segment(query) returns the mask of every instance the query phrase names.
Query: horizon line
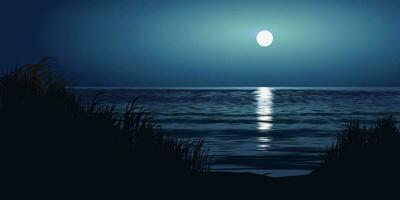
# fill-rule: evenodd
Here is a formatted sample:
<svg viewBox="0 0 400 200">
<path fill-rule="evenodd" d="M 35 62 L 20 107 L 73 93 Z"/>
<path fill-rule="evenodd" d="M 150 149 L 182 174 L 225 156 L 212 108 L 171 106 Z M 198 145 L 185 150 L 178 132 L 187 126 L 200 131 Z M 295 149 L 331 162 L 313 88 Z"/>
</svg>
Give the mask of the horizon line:
<svg viewBox="0 0 400 200">
<path fill-rule="evenodd" d="M 291 89 L 295 88 L 308 89 L 325 89 L 323 88 L 330 89 L 383 89 L 387 88 L 396 89 L 400 89 L 400 86 L 66 86 L 66 88 L 77 89 L 255 89 L 260 88 L 283 89 Z"/>
</svg>

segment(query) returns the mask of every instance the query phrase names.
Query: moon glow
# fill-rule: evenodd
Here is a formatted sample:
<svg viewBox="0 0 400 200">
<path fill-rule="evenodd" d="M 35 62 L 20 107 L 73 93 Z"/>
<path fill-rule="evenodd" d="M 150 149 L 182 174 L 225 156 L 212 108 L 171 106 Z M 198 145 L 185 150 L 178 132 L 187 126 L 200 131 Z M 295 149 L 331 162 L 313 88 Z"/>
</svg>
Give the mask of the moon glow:
<svg viewBox="0 0 400 200">
<path fill-rule="evenodd" d="M 263 31 L 260 31 L 257 35 L 256 39 L 258 44 L 263 47 L 266 47 L 271 45 L 273 41 L 273 36 L 271 32 L 266 30 L 261 30 Z"/>
</svg>

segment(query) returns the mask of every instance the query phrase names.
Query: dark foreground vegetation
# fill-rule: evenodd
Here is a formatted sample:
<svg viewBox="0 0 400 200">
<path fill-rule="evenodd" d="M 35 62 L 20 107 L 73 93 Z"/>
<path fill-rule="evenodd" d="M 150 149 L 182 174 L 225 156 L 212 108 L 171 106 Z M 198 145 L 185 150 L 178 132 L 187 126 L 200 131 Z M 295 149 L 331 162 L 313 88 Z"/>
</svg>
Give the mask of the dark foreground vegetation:
<svg viewBox="0 0 400 200">
<path fill-rule="evenodd" d="M 314 171 L 315 174 L 321 173 L 336 177 L 342 177 L 351 176 L 361 178 L 367 174 L 368 174 L 369 178 L 389 178 L 395 175 L 400 166 L 399 158 L 400 148 L 400 133 L 393 117 L 389 116 L 384 118 L 378 119 L 375 125 L 368 127 L 362 126 L 357 119 L 346 124 L 343 133 L 339 135 L 336 142 L 329 151 L 328 151 L 322 156 L 320 168 Z"/>
<path fill-rule="evenodd" d="M 133 101 L 128 103 L 125 110 L 119 112 L 114 106 L 101 103 L 101 95 L 97 96 L 89 103 L 83 102 L 67 91 L 64 82 L 50 71 L 45 59 L 36 64 L 24 66 L 14 71 L 3 74 L 0 79 L 0 130 L 1 136 L 3 179 L 9 188 L 15 190 L 14 194 L 28 194 L 32 193 L 65 195 L 84 193 L 93 196 L 107 193 L 114 196 L 123 194 L 134 197 L 139 194 L 170 196 L 189 194 L 188 198 L 203 195 L 206 199 L 210 194 L 226 196 L 244 194 L 248 197 L 259 195 L 266 197 L 278 195 L 282 197 L 289 196 L 308 195 L 325 198 L 319 194 L 340 196 L 351 194 L 358 196 L 368 196 L 375 192 L 382 196 L 391 194 L 396 192 L 399 170 L 400 134 L 393 117 L 382 118 L 372 127 L 364 127 L 357 121 L 349 122 L 333 147 L 321 156 L 321 166 L 309 175 L 283 178 L 276 178 L 244 173 L 221 173 L 209 172 L 211 160 L 203 146 L 203 139 L 179 140 L 175 138 L 164 136 L 151 120 L 150 115 Z"/>
<path fill-rule="evenodd" d="M 56 187 L 72 187 L 85 190 L 90 186 L 95 188 L 107 185 L 108 190 L 114 186 L 122 186 L 145 185 L 147 181 L 153 188 L 172 181 L 182 181 L 209 171 L 210 160 L 204 147 L 202 139 L 190 140 L 181 140 L 163 135 L 152 121 L 148 113 L 137 105 L 134 100 L 128 103 L 125 110 L 119 112 L 114 106 L 101 104 L 101 95 L 96 96 L 91 103 L 82 102 L 73 95 L 68 92 L 62 79 L 56 77 L 49 69 L 45 59 L 36 64 L 24 66 L 14 71 L 5 73 L 0 80 L 0 113 L 1 141 L 5 156 L 2 161 L 8 172 L 15 172 L 9 175 L 16 185 L 25 184 L 29 187 L 43 183 L 47 190 L 60 189 Z"/>
<path fill-rule="evenodd" d="M 322 187 L 339 190 L 335 193 L 342 193 L 353 194 L 360 197 L 371 197 L 371 195 L 377 195 L 382 199 L 399 196 L 398 189 L 398 181 L 400 177 L 400 133 L 395 120 L 391 115 L 383 118 L 378 119 L 376 123 L 370 127 L 361 125 L 357 119 L 346 123 L 342 133 L 338 136 L 335 144 L 326 152 L 321 157 L 321 163 L 320 167 L 312 172 L 311 177 L 315 184 L 321 183 Z"/>
</svg>

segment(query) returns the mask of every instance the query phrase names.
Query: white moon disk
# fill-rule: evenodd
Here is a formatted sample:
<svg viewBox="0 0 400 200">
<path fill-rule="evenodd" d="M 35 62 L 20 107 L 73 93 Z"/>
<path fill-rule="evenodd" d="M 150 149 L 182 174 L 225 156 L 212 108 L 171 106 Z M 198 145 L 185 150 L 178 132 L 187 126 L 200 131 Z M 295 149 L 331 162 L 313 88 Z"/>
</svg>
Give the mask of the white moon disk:
<svg viewBox="0 0 400 200">
<path fill-rule="evenodd" d="M 257 35 L 256 39 L 258 44 L 263 47 L 266 47 L 271 45 L 273 41 L 273 37 L 272 33 L 266 30 L 261 30 L 263 31 L 260 31 Z"/>
</svg>

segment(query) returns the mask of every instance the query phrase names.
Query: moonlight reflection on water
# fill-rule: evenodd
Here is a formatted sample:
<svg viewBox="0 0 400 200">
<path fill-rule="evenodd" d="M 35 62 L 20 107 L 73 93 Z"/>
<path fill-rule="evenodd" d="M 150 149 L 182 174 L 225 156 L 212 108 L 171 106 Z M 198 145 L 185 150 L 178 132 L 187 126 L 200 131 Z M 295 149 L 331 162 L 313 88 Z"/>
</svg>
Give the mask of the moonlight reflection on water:
<svg viewBox="0 0 400 200">
<path fill-rule="evenodd" d="M 257 104 L 256 112 L 257 114 L 258 127 L 257 127 L 259 131 L 265 133 L 269 131 L 272 127 L 273 126 L 272 121 L 272 114 L 273 94 L 271 88 L 265 87 L 259 87 L 255 93 Z M 260 137 L 258 138 L 258 142 L 257 149 L 260 150 L 267 150 L 270 146 L 269 144 L 271 140 L 269 137 Z"/>
</svg>

